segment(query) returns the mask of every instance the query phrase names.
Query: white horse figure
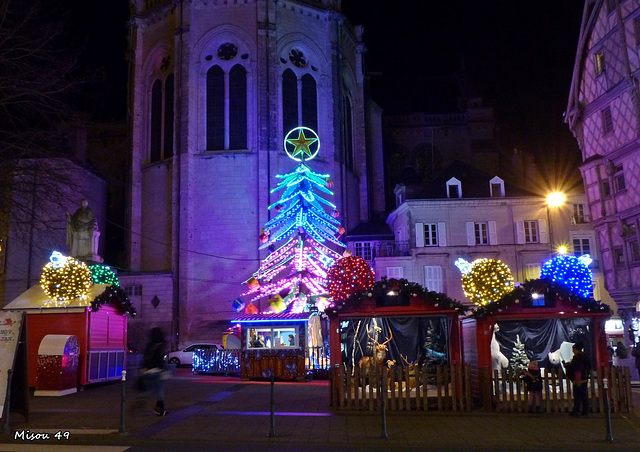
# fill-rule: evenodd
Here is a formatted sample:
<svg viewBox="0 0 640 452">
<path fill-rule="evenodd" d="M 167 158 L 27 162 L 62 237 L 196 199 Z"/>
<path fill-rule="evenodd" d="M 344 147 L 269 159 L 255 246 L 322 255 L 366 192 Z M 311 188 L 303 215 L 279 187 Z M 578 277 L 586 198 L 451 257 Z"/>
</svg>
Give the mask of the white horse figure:
<svg viewBox="0 0 640 452">
<path fill-rule="evenodd" d="M 509 361 L 506 357 L 501 351 L 500 346 L 496 338 L 496 331 L 499 331 L 499 327 L 496 323 L 492 336 L 491 345 L 491 350 L 492 372 L 496 370 L 500 371 L 502 368 L 507 368 L 509 364 Z"/>
</svg>

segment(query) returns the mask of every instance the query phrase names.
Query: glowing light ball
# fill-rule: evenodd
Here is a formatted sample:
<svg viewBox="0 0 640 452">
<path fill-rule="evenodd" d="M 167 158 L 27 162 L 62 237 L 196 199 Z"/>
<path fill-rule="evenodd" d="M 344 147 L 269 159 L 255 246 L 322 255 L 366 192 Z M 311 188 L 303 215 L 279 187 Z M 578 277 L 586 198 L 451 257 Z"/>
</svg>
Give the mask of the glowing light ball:
<svg viewBox="0 0 640 452">
<path fill-rule="evenodd" d="M 498 260 L 483 258 L 485 259 L 478 259 L 470 263 L 462 259 L 458 259 L 455 263 L 462 273 L 462 284 L 465 295 L 475 303 L 480 306 L 489 304 L 498 300 L 504 295 L 512 291 L 514 287 L 514 279 L 508 266 Z"/>
<path fill-rule="evenodd" d="M 91 279 L 94 284 L 113 284 L 119 286 L 119 281 L 114 271 L 108 266 L 100 264 L 89 265 L 89 269 L 91 273 Z"/>
<path fill-rule="evenodd" d="M 566 254 L 555 256 L 544 263 L 541 270 L 541 278 L 545 279 L 549 279 L 555 283 L 567 287 L 571 292 L 583 297 L 590 297 L 592 288 L 592 273 L 588 266 L 592 261 L 589 255 L 575 256 Z"/>
<path fill-rule="evenodd" d="M 92 283 L 91 271 L 86 264 L 70 257 L 63 256 L 58 252 L 54 252 L 51 257 L 49 262 L 43 269 L 40 281 L 41 287 L 52 300 L 61 301 L 72 300 L 85 295 L 91 287 Z"/>
<path fill-rule="evenodd" d="M 372 287 L 375 281 L 375 273 L 363 258 L 352 256 L 348 256 L 338 259 L 336 262 L 329 270 L 327 276 L 327 289 L 332 298 L 337 301 L 346 299 L 350 295 L 364 291 Z"/>
</svg>

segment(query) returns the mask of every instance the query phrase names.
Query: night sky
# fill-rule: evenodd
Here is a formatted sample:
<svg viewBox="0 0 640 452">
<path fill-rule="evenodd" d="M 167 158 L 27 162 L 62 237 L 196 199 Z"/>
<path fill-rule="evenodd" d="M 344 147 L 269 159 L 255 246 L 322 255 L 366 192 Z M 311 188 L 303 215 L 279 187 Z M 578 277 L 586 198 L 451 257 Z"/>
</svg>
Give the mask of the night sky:
<svg viewBox="0 0 640 452">
<path fill-rule="evenodd" d="M 540 0 L 536 2 L 478 1 L 449 0 L 445 1 L 405 0 L 343 0 L 343 10 L 353 23 L 364 25 L 367 50 L 365 65 L 371 76 L 372 95 L 388 114 L 415 111 L 444 112 L 442 99 L 438 99 L 439 89 L 430 89 L 456 73 L 463 63 L 469 80 L 486 105 L 493 107 L 500 130 L 501 146 L 505 149 L 518 148 L 534 152 L 539 156 L 539 163 L 554 166 L 551 156 L 564 155 L 562 165 L 578 163 L 579 155 L 576 143 L 562 117 L 566 107 L 582 14 L 583 0 Z M 85 64 L 98 70 L 106 81 L 96 89 L 93 101 L 101 119 L 124 119 L 126 110 L 126 83 L 127 67 L 124 59 L 126 51 L 128 0 L 94 0 L 90 2 L 71 0 L 75 5 L 74 14 L 81 18 L 100 16 L 100 20 L 87 22 L 77 30 L 86 40 Z"/>
</svg>

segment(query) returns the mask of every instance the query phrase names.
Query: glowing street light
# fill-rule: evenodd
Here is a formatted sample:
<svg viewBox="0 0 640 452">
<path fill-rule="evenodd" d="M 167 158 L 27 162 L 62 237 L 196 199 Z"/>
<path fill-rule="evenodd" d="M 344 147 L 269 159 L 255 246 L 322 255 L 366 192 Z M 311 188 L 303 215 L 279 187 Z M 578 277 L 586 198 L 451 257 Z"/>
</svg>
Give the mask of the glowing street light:
<svg viewBox="0 0 640 452">
<path fill-rule="evenodd" d="M 566 201 L 567 198 L 565 194 L 561 192 L 553 192 L 548 195 L 546 199 L 547 201 L 547 205 L 550 207 L 559 207 L 563 205 Z"/>
</svg>

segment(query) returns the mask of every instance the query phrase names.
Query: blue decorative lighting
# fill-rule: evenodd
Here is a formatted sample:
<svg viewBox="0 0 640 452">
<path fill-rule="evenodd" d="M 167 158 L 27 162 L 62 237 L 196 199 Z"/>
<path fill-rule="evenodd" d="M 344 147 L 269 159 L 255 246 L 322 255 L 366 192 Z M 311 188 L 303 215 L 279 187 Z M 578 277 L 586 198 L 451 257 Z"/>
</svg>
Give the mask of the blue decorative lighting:
<svg viewBox="0 0 640 452">
<path fill-rule="evenodd" d="M 587 254 L 579 257 L 564 254 L 555 256 L 544 263 L 541 270 L 541 279 L 548 279 L 557 284 L 565 286 L 571 292 L 586 298 L 591 296 L 592 286 L 592 273 L 588 266 L 591 260 Z"/>
</svg>

